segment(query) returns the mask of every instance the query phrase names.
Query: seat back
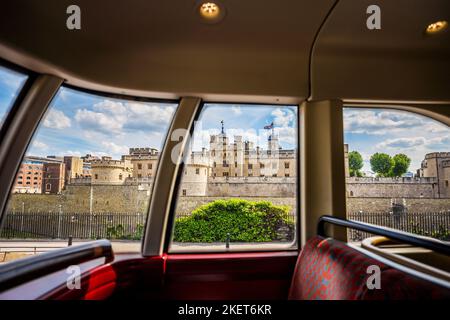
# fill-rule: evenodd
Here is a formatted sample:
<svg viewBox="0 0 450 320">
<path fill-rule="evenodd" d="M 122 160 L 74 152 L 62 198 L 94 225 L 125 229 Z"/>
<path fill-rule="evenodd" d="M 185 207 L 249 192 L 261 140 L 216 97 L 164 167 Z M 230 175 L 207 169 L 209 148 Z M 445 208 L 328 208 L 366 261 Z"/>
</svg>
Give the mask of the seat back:
<svg viewBox="0 0 450 320">
<path fill-rule="evenodd" d="M 329 238 L 325 239 L 318 236 L 308 240 L 297 261 L 289 294 L 289 299 L 300 300 L 328 299 L 337 300 L 406 299 L 450 299 L 450 290 L 433 283 L 423 280 L 387 265 L 366 255 L 342 242 Z M 369 267 L 377 265 L 380 270 L 381 289 L 369 289 L 367 283 L 373 273 Z"/>
</svg>

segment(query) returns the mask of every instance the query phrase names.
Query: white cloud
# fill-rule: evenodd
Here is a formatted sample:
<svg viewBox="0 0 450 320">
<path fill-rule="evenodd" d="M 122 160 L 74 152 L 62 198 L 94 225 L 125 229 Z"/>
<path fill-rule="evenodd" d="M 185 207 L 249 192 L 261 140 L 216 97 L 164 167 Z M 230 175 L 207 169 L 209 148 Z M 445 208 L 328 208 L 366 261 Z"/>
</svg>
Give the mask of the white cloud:
<svg viewBox="0 0 450 320">
<path fill-rule="evenodd" d="M 70 118 L 65 115 L 64 112 L 56 109 L 51 109 L 47 115 L 45 117 L 43 124 L 44 127 L 56 129 L 63 129 L 67 128 L 71 126 L 71 122 Z"/>
<path fill-rule="evenodd" d="M 121 155 L 128 154 L 129 149 L 127 146 L 123 145 L 119 145 L 113 142 L 111 142 L 103 141 L 102 143 L 101 141 L 102 148 L 103 147 L 107 154 L 117 155 Z"/>
<path fill-rule="evenodd" d="M 273 111 L 272 111 L 271 115 L 275 117 L 273 121 L 275 126 L 280 127 L 289 127 L 292 123 L 294 119 L 294 115 L 295 115 L 293 112 L 285 111 L 279 108 L 278 108 Z"/>
<path fill-rule="evenodd" d="M 344 128 L 346 132 L 373 135 L 383 135 L 389 133 L 407 130 L 418 127 L 424 124 L 423 118 L 419 116 L 405 112 L 391 111 L 382 111 L 362 110 L 358 109 L 356 110 L 345 110 L 344 115 Z"/>
<path fill-rule="evenodd" d="M 232 112 L 236 115 L 241 115 L 242 113 L 242 111 L 240 107 L 236 106 L 232 106 L 231 108 Z"/>
<path fill-rule="evenodd" d="M 39 150 L 44 150 L 48 149 L 48 145 L 41 141 L 37 140 L 32 142 L 32 148 L 38 149 Z"/>
<path fill-rule="evenodd" d="M 385 148 L 401 148 L 405 149 L 412 148 L 424 145 L 428 142 L 427 141 L 424 137 L 413 137 L 409 138 L 402 138 L 388 139 L 376 145 L 376 148 L 380 149 Z"/>
<path fill-rule="evenodd" d="M 126 103 L 108 100 L 105 100 L 94 105 L 92 110 L 80 109 L 76 111 L 75 119 L 84 130 L 99 132 L 105 134 L 123 134 L 127 132 L 138 131 L 165 131 L 172 118 L 175 109 L 173 106 L 163 105 L 165 106 L 134 102 Z"/>
</svg>

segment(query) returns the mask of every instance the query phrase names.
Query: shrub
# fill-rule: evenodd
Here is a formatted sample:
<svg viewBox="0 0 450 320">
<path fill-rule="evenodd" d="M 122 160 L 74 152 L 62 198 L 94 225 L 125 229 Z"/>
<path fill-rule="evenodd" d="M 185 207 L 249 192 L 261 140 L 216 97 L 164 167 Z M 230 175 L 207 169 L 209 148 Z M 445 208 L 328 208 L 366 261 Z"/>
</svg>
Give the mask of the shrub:
<svg viewBox="0 0 450 320">
<path fill-rule="evenodd" d="M 287 227 L 289 235 L 292 237 L 294 228 L 294 223 L 287 220 L 290 208 L 287 206 L 277 206 L 267 201 L 259 201 L 255 202 L 239 199 L 229 199 L 227 200 L 216 200 L 195 209 L 190 216 L 178 218 L 175 222 L 174 241 L 179 242 L 201 242 L 205 243 L 216 242 L 225 242 L 229 232 L 231 242 L 266 242 L 278 240 L 277 230 L 282 227 Z"/>
<path fill-rule="evenodd" d="M 128 240 L 139 240 L 142 238 L 143 232 L 143 228 L 144 228 L 142 224 L 138 223 L 136 226 L 135 231 L 132 233 L 126 233 L 125 231 L 125 227 L 121 224 L 114 225 L 110 226 L 108 226 L 106 231 L 107 235 L 107 239 Z"/>
</svg>

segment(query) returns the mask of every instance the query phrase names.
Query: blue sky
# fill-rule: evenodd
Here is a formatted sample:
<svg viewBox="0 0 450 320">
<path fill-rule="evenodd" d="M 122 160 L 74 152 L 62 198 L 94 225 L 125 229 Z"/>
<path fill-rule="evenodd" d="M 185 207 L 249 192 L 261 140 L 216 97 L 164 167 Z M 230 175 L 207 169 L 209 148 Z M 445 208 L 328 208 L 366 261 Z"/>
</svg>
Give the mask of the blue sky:
<svg viewBox="0 0 450 320">
<path fill-rule="evenodd" d="M 0 66 L 0 124 L 2 124 L 6 113 L 10 108 L 17 95 L 25 82 L 28 76 L 23 75 L 7 69 Z"/>
<path fill-rule="evenodd" d="M 62 87 L 54 99 L 37 131 L 27 154 L 39 156 L 56 155 L 84 155 L 88 153 L 99 156 L 108 155 L 117 158 L 128 153 L 129 147 L 152 147 L 160 150 L 177 105 L 173 103 L 147 103 L 115 99 L 85 93 Z M 448 126 L 417 114 L 390 109 L 345 108 L 344 113 L 344 141 L 349 144 L 350 151 L 357 150 L 362 154 L 364 161 L 363 171 L 370 171 L 369 159 L 374 152 L 383 152 L 393 155 L 397 153 L 405 153 L 413 160 L 409 170 L 414 171 L 420 167 L 420 163 L 426 153 L 440 151 L 450 151 L 450 131 Z M 207 104 L 195 126 L 194 151 L 209 146 L 209 135 L 220 133 L 220 120 L 224 121 L 226 132 L 232 143 L 234 135 L 242 135 L 244 140 L 249 140 L 266 149 L 268 131 L 262 128 L 273 122 L 283 149 L 293 149 L 297 143 L 297 108 L 292 106 L 243 105 L 235 104 Z M 0 117 L 3 118 L 26 78 L 0 67 Z"/>
<path fill-rule="evenodd" d="M 151 147 L 160 149 L 162 143 L 176 107 L 174 103 L 147 103 L 114 99 L 84 93 L 62 87 L 52 102 L 33 140 L 32 145 L 27 154 L 44 156 L 49 155 L 76 155 L 81 156 L 88 153 L 99 156 L 107 155 L 117 158 L 124 154 L 128 154 L 128 147 Z"/>
<path fill-rule="evenodd" d="M 384 152 L 392 156 L 398 153 L 403 153 L 409 156 L 412 160 L 409 170 L 412 172 L 419 168 L 425 154 L 432 152 L 450 152 L 450 130 L 448 126 L 423 116 L 413 113 L 391 109 L 346 108 L 344 111 L 344 142 L 349 144 L 349 151 L 356 150 L 362 154 L 364 161 L 363 171 L 370 171 L 370 165 L 369 161 L 372 154 L 378 152 Z"/>
<path fill-rule="evenodd" d="M 264 126 L 270 125 L 273 121 L 275 134 L 278 135 L 280 144 L 283 149 L 292 149 L 296 147 L 297 143 L 297 107 L 293 106 L 265 105 L 219 104 L 207 103 L 205 106 L 198 120 L 195 125 L 193 150 L 198 150 L 202 147 L 208 148 L 210 135 L 215 134 L 219 134 L 221 130 L 221 121 L 224 120 L 224 130 L 232 143 L 235 135 L 242 136 L 243 141 L 247 140 L 266 149 L 267 147 L 267 140 L 271 130 L 265 130 Z"/>
</svg>

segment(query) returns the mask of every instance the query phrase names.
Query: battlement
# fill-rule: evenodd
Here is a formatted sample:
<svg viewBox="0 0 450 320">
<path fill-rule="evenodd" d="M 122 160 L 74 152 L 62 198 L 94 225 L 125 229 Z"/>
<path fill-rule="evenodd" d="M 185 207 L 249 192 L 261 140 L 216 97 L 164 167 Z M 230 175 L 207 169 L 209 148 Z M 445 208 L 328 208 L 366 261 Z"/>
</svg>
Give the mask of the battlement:
<svg viewBox="0 0 450 320">
<path fill-rule="evenodd" d="M 450 152 L 432 152 L 434 153 L 429 153 L 425 155 L 425 159 L 440 158 L 450 158 Z"/>
<path fill-rule="evenodd" d="M 102 157 L 102 159 L 100 160 L 93 160 L 91 163 L 91 167 L 92 169 L 97 168 L 102 168 L 100 167 L 109 168 L 123 168 L 127 166 L 127 162 L 126 161 L 118 160 L 113 160 L 109 157 Z"/>
<path fill-rule="evenodd" d="M 347 177 L 346 179 L 347 183 L 358 183 L 362 184 L 366 183 L 375 184 L 377 183 L 382 184 L 403 184 L 407 183 L 414 184 L 428 184 L 437 183 L 438 181 L 437 177 L 404 177 L 394 178 L 386 177 L 388 178 L 382 177 Z"/>
<path fill-rule="evenodd" d="M 158 154 L 158 150 L 154 148 L 144 147 L 146 148 L 130 148 L 129 151 L 129 155 L 156 155 Z"/>
</svg>

